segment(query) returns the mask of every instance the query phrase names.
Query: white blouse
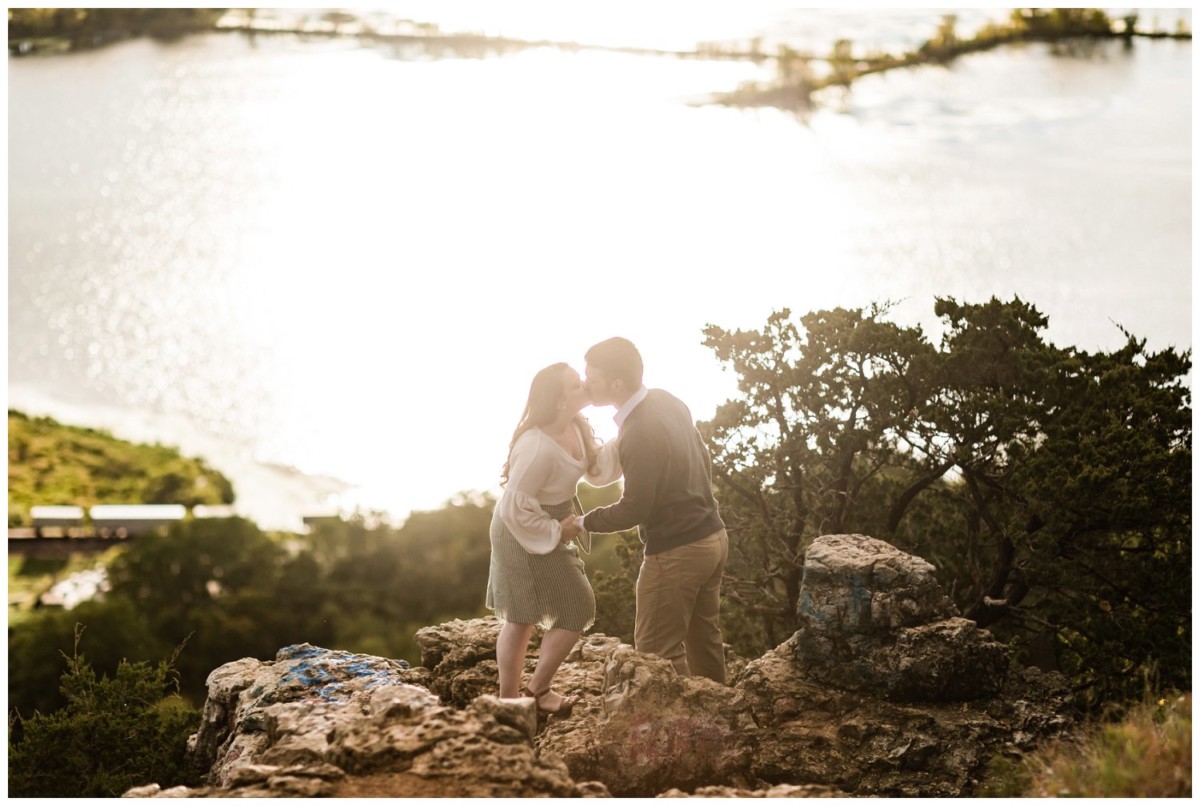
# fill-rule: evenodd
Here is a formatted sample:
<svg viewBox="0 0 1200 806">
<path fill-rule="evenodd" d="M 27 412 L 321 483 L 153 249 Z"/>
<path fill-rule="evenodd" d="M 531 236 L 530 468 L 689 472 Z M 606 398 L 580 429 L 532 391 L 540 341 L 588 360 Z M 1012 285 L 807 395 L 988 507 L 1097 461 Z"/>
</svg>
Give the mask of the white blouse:
<svg viewBox="0 0 1200 806">
<path fill-rule="evenodd" d="M 508 482 L 497 505 L 497 514 L 519 543 L 531 554 L 548 554 L 559 545 L 561 523 L 544 512 L 542 505 L 560 504 L 574 499 L 579 479 L 584 478 L 593 486 L 606 486 L 618 480 L 622 473 L 615 439 L 600 446 L 596 460 L 596 474 L 586 473 L 586 451 L 581 459 L 575 459 L 551 437 L 535 426 L 523 433 L 513 446 L 510 456 Z M 584 445 L 582 433 L 577 430 L 582 451 Z"/>
</svg>

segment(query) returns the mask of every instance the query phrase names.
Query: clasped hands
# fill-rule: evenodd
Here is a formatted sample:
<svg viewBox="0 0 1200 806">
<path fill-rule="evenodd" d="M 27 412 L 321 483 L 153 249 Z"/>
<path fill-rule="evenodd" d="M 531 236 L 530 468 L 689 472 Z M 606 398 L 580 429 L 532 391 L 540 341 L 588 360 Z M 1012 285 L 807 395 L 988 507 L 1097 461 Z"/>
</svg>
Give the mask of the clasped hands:
<svg viewBox="0 0 1200 806">
<path fill-rule="evenodd" d="M 583 531 L 577 522 L 577 517 L 574 513 L 561 520 L 560 543 L 566 543 L 572 540 Z"/>
</svg>

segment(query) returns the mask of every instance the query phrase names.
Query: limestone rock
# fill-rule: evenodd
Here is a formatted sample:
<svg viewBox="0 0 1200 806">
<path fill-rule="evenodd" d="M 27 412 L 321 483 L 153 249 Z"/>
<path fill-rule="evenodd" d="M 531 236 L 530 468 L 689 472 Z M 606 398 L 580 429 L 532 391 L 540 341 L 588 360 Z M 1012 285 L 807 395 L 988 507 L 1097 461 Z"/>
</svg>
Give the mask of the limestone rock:
<svg viewBox="0 0 1200 806">
<path fill-rule="evenodd" d="M 800 613 L 819 630 L 840 633 L 861 633 L 882 632 L 948 618 L 959 614 L 938 583 L 932 565 L 885 542 L 861 535 L 825 535 L 815 540 L 804 555 L 804 580 L 799 602 Z"/>
<path fill-rule="evenodd" d="M 796 660 L 801 662 L 806 676 L 837 688 L 875 692 L 889 699 L 913 701 L 954 701 L 990 697 L 999 692 L 1008 669 L 1008 650 L 972 622 L 957 617 L 957 610 L 938 586 L 933 567 L 923 560 L 904 553 L 882 541 L 860 535 L 834 535 L 817 538 L 807 551 L 800 600 L 800 628 L 788 643 Z"/>
<path fill-rule="evenodd" d="M 766 789 L 750 790 L 719 786 L 699 788 L 690 795 L 678 789 L 672 789 L 658 795 L 659 798 L 731 798 L 817 798 L 850 797 L 850 795 L 830 787 L 815 785 L 797 785 L 779 784 Z"/>
<path fill-rule="evenodd" d="M 669 662 L 637 652 L 612 636 L 586 635 L 568 656 L 555 679 L 556 690 L 581 697 L 570 718 L 551 717 L 537 737 L 536 746 L 542 757 L 562 758 L 575 781 L 599 781 L 615 795 L 653 796 L 669 786 L 744 783 L 751 764 L 755 731 L 748 703 L 739 693 L 701 678 L 678 678 Z M 423 660 L 431 669 L 431 687 L 456 707 L 483 692 L 496 692 L 495 639 L 501 625 L 492 618 L 455 621 L 417 632 Z M 527 658 L 526 676 L 532 673 L 537 657 Z M 541 640 L 535 634 L 531 649 Z"/>
<path fill-rule="evenodd" d="M 430 670 L 429 688 L 451 706 L 462 708 L 482 694 L 496 694 L 498 689 L 498 671 L 495 661 L 496 640 L 502 623 L 493 616 L 470 620 L 456 620 L 417 630 L 416 641 L 421 650 L 422 665 Z M 536 660 L 536 653 L 543 631 L 538 627 L 530 643 L 532 658 Z"/>
<path fill-rule="evenodd" d="M 273 663 L 244 658 L 218 668 L 208 677 L 208 693 L 200 729 L 189 741 L 189 755 L 197 766 L 208 771 L 205 783 L 219 787 L 228 785 L 234 772 L 241 764 L 263 762 L 284 766 L 321 760 L 327 749 L 324 737 L 337 720 L 351 717 L 368 702 L 373 689 L 424 679 L 425 670 L 413 671 L 405 662 L 327 650 L 304 644 L 281 648 Z"/>
<path fill-rule="evenodd" d="M 180 798 L 194 796 L 193 793 L 197 790 L 191 790 L 185 786 L 179 786 L 164 790 L 157 784 L 150 784 L 150 785 L 134 788 L 123 794 L 121 797 L 126 798 Z"/>
<path fill-rule="evenodd" d="M 597 710 L 548 727 L 537 744 L 540 750 L 563 758 L 575 779 L 601 779 L 616 796 L 649 796 L 673 786 L 690 788 L 710 784 L 746 784 L 752 763 L 756 731 L 747 699 L 739 692 L 703 678 L 678 676 L 669 662 L 617 644 L 605 665 L 603 694 Z"/>
<path fill-rule="evenodd" d="M 1005 724 L 989 716 L 983 708 L 966 703 L 917 705 L 894 703 L 866 693 L 839 690 L 805 678 L 784 646 L 751 663 L 735 687 L 746 693 L 759 726 L 759 741 L 752 771 L 753 776 L 772 783 L 825 784 L 859 795 L 878 794 L 898 797 L 960 796 L 967 793 L 995 747 L 1006 738 Z"/>
<path fill-rule="evenodd" d="M 907 554 L 880 540 L 856 534 L 852 535 L 828 535 L 817 538 L 807 550 L 799 605 L 802 616 L 813 624 L 815 630 L 846 634 L 883 632 L 957 616 L 957 610 L 945 594 L 936 578 L 934 567 L 923 559 Z"/>
<path fill-rule="evenodd" d="M 210 692 L 201 729 L 190 743 L 195 761 L 209 764 L 208 787 L 162 791 L 156 786 L 136 788 L 125 794 L 131 797 L 271 797 L 428 796 L 437 795 L 525 797 L 535 795 L 572 796 L 604 792 L 602 784 L 580 789 L 561 760 L 538 757 L 533 748 L 537 709 L 531 698 L 503 702 L 492 696 L 479 697 L 463 709 L 449 708 L 426 688 L 404 681 L 429 678 L 428 671 L 385 659 L 299 645 L 281 650 L 275 661 L 242 660 L 217 669 L 209 678 Z"/>
</svg>

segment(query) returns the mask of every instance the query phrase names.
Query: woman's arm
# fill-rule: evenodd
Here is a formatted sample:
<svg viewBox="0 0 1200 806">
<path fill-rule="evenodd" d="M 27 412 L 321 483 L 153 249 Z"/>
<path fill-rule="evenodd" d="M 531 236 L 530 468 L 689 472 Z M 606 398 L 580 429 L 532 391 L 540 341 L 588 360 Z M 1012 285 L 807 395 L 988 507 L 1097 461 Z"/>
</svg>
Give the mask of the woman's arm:
<svg viewBox="0 0 1200 806">
<path fill-rule="evenodd" d="M 613 439 L 600 446 L 594 464 L 595 472 L 585 471 L 584 479 L 589 484 L 595 487 L 603 487 L 615 482 L 622 476 L 622 472 L 617 439 Z"/>
<path fill-rule="evenodd" d="M 505 525 L 526 551 L 533 554 L 548 554 L 558 546 L 561 530 L 561 524 L 544 512 L 536 496 L 548 480 L 552 471 L 552 456 L 542 449 L 542 442 L 536 433 L 526 432 L 514 446 L 510 458 L 509 479 L 497 507 L 497 513 Z"/>
</svg>

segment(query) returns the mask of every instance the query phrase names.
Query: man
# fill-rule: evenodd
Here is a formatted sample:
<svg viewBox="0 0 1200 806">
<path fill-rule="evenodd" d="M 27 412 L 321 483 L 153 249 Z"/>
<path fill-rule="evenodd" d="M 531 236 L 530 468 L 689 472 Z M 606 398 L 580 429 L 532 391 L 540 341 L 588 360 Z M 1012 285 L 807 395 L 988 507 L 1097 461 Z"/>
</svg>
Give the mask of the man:
<svg viewBox="0 0 1200 806">
<path fill-rule="evenodd" d="M 723 641 L 719 623 L 720 586 L 728 552 L 728 537 L 711 489 L 711 458 L 685 404 L 662 389 L 647 390 L 642 382 L 643 364 L 639 352 L 629 340 L 617 337 L 595 344 L 586 354 L 586 385 L 594 405 L 617 406 L 618 452 L 624 476 L 623 496 L 616 504 L 564 519 L 561 540 L 567 542 L 583 529 L 592 532 L 617 532 L 637 526 L 646 549 L 636 586 L 635 647 L 670 660 L 679 674 L 703 676 L 725 684 Z"/>
</svg>

